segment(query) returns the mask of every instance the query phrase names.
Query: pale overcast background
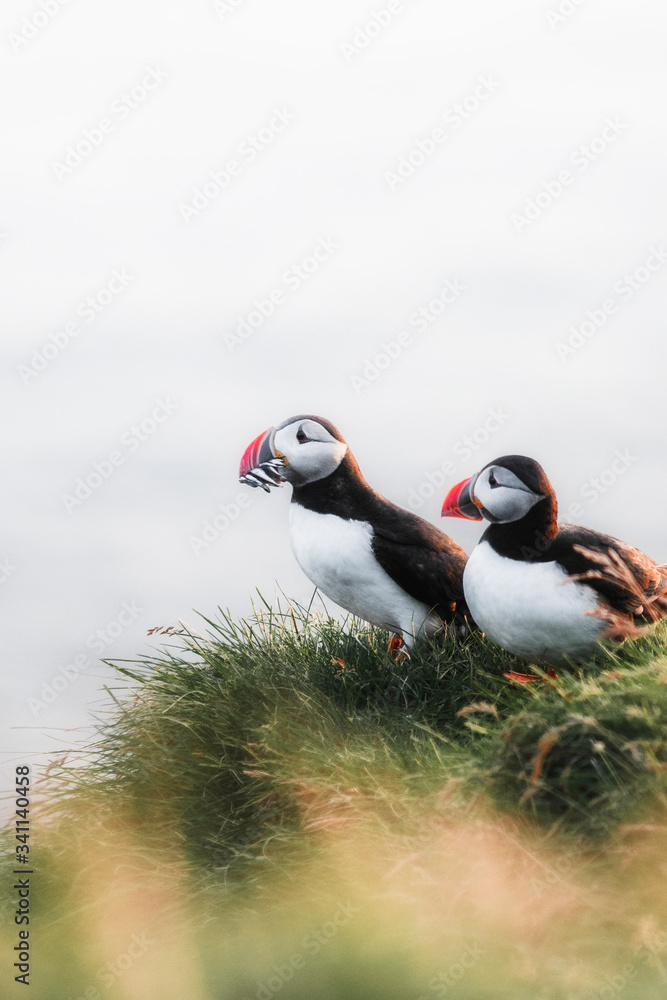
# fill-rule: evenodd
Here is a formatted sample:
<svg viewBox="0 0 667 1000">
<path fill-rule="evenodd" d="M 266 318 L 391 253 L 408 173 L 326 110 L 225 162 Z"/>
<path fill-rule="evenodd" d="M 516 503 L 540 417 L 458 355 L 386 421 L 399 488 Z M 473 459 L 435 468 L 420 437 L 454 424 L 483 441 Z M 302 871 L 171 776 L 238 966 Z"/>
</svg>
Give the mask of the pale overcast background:
<svg viewBox="0 0 667 1000">
<path fill-rule="evenodd" d="M 542 461 L 570 518 L 620 536 L 666 562 L 664 422 L 667 288 L 665 7 L 656 0 L 480 0 L 476 2 L 263 0 L 5 0 L 1 13 L 2 87 L 0 250 L 2 305 L 3 522 L 0 532 L 0 597 L 3 613 L 3 752 L 6 765 L 82 741 L 114 675 L 99 657 L 133 657 L 156 645 L 146 630 L 230 608 L 236 616 L 249 612 L 255 587 L 272 599 L 277 585 L 302 602 L 313 590 L 290 555 L 287 531 L 288 487 L 269 496 L 237 484 L 238 461 L 248 442 L 265 428 L 301 411 L 327 416 L 342 430 L 371 484 L 398 504 L 409 505 L 471 549 L 482 528 L 438 517 L 447 488 L 500 453 L 526 453 Z"/>
</svg>

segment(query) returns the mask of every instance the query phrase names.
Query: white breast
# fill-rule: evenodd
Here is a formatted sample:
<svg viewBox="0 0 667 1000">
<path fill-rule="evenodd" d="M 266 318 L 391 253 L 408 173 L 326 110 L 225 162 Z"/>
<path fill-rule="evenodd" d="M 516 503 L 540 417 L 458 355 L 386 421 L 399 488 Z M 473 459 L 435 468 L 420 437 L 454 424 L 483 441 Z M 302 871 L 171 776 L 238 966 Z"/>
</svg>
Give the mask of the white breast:
<svg viewBox="0 0 667 1000">
<path fill-rule="evenodd" d="M 531 563 L 500 556 L 488 542 L 482 541 L 474 550 L 466 565 L 463 578 L 465 597 L 474 618 L 482 630 L 491 638 L 510 652 L 523 657 L 557 663 L 565 656 L 575 658 L 592 654 L 606 625 L 599 617 L 589 613 L 599 607 L 595 592 L 583 583 L 567 581 L 567 572 L 555 562 Z"/>
<path fill-rule="evenodd" d="M 442 624 L 437 615 L 432 614 L 427 606 L 410 597 L 379 565 L 371 548 L 372 528 L 367 522 L 343 519 L 335 515 L 313 512 L 296 503 L 290 503 L 290 539 L 293 552 L 300 566 L 309 578 L 323 593 L 347 611 L 371 623 L 403 634 L 407 645 L 411 645 L 412 635 L 434 631 Z"/>
</svg>

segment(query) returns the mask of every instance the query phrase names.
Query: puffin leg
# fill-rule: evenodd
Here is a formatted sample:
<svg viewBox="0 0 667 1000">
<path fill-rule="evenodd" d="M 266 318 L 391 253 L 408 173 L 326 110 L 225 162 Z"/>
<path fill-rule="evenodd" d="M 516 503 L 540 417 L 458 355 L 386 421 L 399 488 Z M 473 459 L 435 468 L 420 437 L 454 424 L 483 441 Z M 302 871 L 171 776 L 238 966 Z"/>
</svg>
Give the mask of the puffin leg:
<svg viewBox="0 0 667 1000">
<path fill-rule="evenodd" d="M 398 663 L 405 661 L 410 659 L 410 653 L 408 645 L 401 634 L 395 633 L 390 639 L 388 645 L 388 650 L 391 657 Z"/>
<path fill-rule="evenodd" d="M 548 683 L 557 679 L 557 673 L 551 668 L 547 668 L 545 671 L 546 677 L 551 679 L 548 681 L 536 674 L 527 674 L 511 671 L 503 673 L 504 677 L 515 683 L 526 684 L 537 681 L 542 681 Z"/>
<path fill-rule="evenodd" d="M 393 659 L 398 659 L 400 654 L 400 648 L 402 644 L 402 636 L 395 632 L 391 637 L 388 644 L 388 650 Z"/>
</svg>

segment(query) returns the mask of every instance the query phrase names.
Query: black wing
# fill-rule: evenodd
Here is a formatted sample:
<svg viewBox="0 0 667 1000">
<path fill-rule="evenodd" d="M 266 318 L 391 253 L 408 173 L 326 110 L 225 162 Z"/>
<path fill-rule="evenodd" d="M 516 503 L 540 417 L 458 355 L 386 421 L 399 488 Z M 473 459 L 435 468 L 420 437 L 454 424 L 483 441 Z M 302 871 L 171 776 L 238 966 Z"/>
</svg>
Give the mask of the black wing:
<svg viewBox="0 0 667 1000">
<path fill-rule="evenodd" d="M 656 620 L 667 615 L 667 567 L 661 567 L 641 551 L 617 539 L 586 528 L 560 523 L 558 535 L 549 548 L 546 558 L 554 558 L 570 575 L 583 579 L 615 610 L 643 620 Z"/>
<path fill-rule="evenodd" d="M 466 613 L 463 597 L 462 575 L 467 558 L 463 550 L 443 532 L 417 515 L 394 504 L 369 487 L 361 475 L 355 460 L 348 452 L 336 471 L 326 478 L 303 486 L 294 486 L 292 500 L 314 511 L 367 522 L 371 525 L 374 533 L 372 545 L 375 556 L 388 575 L 413 598 L 436 610 L 446 622 Z"/>
<path fill-rule="evenodd" d="M 463 573 L 467 559 L 465 552 L 443 532 L 416 515 L 383 500 L 381 509 L 373 520 L 373 551 L 380 564 L 388 575 L 412 597 L 437 611 L 444 621 L 452 621 L 456 610 L 460 614 L 466 611 L 463 598 Z"/>
</svg>

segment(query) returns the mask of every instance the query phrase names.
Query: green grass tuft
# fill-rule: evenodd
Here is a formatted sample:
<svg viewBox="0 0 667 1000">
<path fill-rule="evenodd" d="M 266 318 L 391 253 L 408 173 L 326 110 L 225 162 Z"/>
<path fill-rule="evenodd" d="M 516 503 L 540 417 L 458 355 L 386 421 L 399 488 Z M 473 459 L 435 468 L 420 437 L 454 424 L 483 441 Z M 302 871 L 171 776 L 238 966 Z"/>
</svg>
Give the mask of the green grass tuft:
<svg viewBox="0 0 667 1000">
<path fill-rule="evenodd" d="M 461 640 L 448 633 L 397 661 L 388 652 L 388 634 L 353 620 L 341 622 L 299 607 L 271 608 L 263 603 L 248 621 L 206 620 L 203 635 L 188 633 L 139 661 L 115 663 L 120 678 L 84 763 L 56 766 L 38 787 L 33 816 L 37 872 L 34 918 L 40 958 L 34 1000 L 188 994 L 196 1000 L 321 1000 L 458 996 L 475 1000 L 590 998 L 612 982 L 618 999 L 664 997 L 667 907 L 657 876 L 663 867 L 667 767 L 667 625 L 584 666 L 559 669 L 555 678 L 510 656 L 478 633 Z M 130 950 L 145 931 L 151 945 L 127 966 Z M 524 686 L 503 676 L 513 671 L 536 676 Z M 0 934 L 9 953 L 14 943 L 10 924 Z"/>
<path fill-rule="evenodd" d="M 293 605 L 284 610 L 261 606 L 250 620 L 236 622 L 226 615 L 207 621 L 205 635 L 187 634 L 182 644 L 137 662 L 115 664 L 130 686 L 115 693 L 118 703 L 102 725 L 92 764 L 70 772 L 72 794 L 90 788 L 110 801 L 127 802 L 159 837 L 182 839 L 195 861 L 218 873 L 240 863 L 274 858 L 300 830 L 301 805 L 295 798 L 295 786 L 360 785 L 365 795 L 379 796 L 389 773 L 406 796 L 436 790 L 452 778 L 463 779 L 471 795 L 484 791 L 503 808 L 576 833 L 609 834 L 619 822 L 656 803 L 664 785 L 667 697 L 664 625 L 650 636 L 614 652 L 603 652 L 587 667 L 560 669 L 555 680 L 506 653 L 479 633 L 470 633 L 462 643 L 454 634 L 418 646 L 406 660 L 390 656 L 387 633 L 352 620 L 341 622 Z M 532 671 L 538 678 L 530 685 L 513 684 L 504 674 Z"/>
</svg>

